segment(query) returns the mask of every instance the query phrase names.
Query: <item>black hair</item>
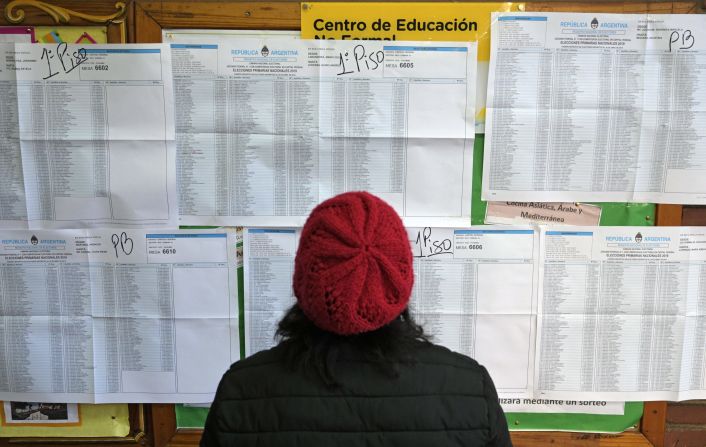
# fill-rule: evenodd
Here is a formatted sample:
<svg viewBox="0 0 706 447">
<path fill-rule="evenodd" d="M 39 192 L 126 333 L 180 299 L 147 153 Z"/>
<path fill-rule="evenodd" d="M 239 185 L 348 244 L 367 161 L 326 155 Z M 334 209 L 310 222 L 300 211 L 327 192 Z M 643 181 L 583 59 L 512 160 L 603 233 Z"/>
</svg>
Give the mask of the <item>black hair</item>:
<svg viewBox="0 0 706 447">
<path fill-rule="evenodd" d="M 390 377 L 397 377 L 399 373 L 399 365 L 413 363 L 415 358 L 414 353 L 421 343 L 429 343 L 429 339 L 422 327 L 415 322 L 407 308 L 393 321 L 377 330 L 354 335 L 340 335 L 320 329 L 310 321 L 298 305 L 294 304 L 287 312 L 279 323 L 276 336 L 280 341 L 280 346 L 284 351 L 284 357 L 289 368 L 319 377 L 328 387 L 336 387 L 340 385 L 334 374 L 334 367 L 342 349 L 351 349 L 358 352 L 362 359 L 375 365 L 381 373 Z"/>
</svg>

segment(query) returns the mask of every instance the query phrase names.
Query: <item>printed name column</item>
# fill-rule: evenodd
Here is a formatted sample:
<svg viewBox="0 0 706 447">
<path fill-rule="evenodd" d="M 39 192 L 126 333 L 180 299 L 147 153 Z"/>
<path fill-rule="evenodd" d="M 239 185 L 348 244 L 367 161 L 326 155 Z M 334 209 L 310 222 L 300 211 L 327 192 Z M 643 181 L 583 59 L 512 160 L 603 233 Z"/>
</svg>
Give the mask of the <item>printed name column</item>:
<svg viewBox="0 0 706 447">
<path fill-rule="evenodd" d="M 410 301 L 412 310 L 422 326 L 434 336 L 435 341 L 451 349 L 474 357 L 476 316 L 477 263 L 474 259 L 455 258 L 452 248 L 454 238 L 453 229 L 433 229 L 428 228 L 412 230 L 410 236 L 415 247 L 419 250 L 414 252 L 415 258 L 414 262 L 415 284 Z M 424 249 L 425 241 L 433 239 L 437 244 L 431 253 Z"/>
<path fill-rule="evenodd" d="M 19 140 L 19 123 L 17 85 L 13 73 L 0 69 L 0 96 L 3 100 L 3 105 L 0 109 L 0 154 L 0 203 L 0 227 L 26 228 L 27 210 L 25 198 L 21 151 Z M 7 52 L 14 48 L 10 45 L 0 45 L 0 60 L 4 60 Z"/>
<path fill-rule="evenodd" d="M 285 200 L 288 208 L 285 212 L 277 215 L 307 215 L 319 201 L 319 190 L 317 185 L 319 181 L 319 157 L 320 151 L 318 144 L 320 103 L 319 98 L 319 83 L 317 79 L 291 79 L 286 82 L 286 95 L 282 99 L 285 116 L 280 122 L 286 123 L 283 128 L 275 127 L 274 132 L 277 136 L 283 135 L 284 145 L 280 146 L 276 140 L 272 151 L 286 151 L 286 175 L 282 176 L 278 174 L 275 179 L 275 185 L 286 179 L 288 183 L 280 198 L 276 187 L 275 192 L 275 200 Z"/>
<path fill-rule="evenodd" d="M 541 36 L 543 40 L 547 18 L 539 17 L 528 19 L 513 17 L 499 17 L 497 36 L 501 39 L 495 47 L 491 59 L 490 78 L 494 87 L 488 94 L 488 128 L 487 143 L 506 148 L 503 152 L 497 151 L 492 154 L 492 161 L 486 157 L 485 165 L 490 170 L 487 177 L 491 189 L 510 189 L 531 190 L 545 174 L 548 145 L 548 104 L 544 104 L 545 98 L 550 98 L 552 81 L 551 76 L 551 52 L 542 53 L 543 42 L 536 41 Z M 539 148 L 538 161 L 533 158 L 534 146 Z M 537 128 L 537 134 L 528 131 Z"/>
<path fill-rule="evenodd" d="M 245 353 L 249 355 L 275 345 L 273 336 L 277 324 L 286 311 L 295 301 L 292 289 L 292 281 L 297 238 L 296 230 L 248 229 L 245 234 L 244 245 L 247 258 L 244 274 L 246 281 L 244 313 L 246 330 Z"/>
<path fill-rule="evenodd" d="M 541 316 L 542 330 L 539 334 L 539 347 L 541 355 L 537 362 L 539 388 L 548 390 L 583 389 L 591 389 L 596 366 L 593 363 L 593 348 L 595 341 L 595 316 L 596 296 L 586 296 L 587 284 L 597 284 L 596 267 L 589 267 L 591 251 L 592 232 L 570 232 L 548 231 L 545 235 L 541 285 L 542 289 Z M 585 311 L 591 312 L 590 316 L 582 316 Z"/>
<path fill-rule="evenodd" d="M 209 216 L 216 214 L 218 195 L 218 191 L 227 180 L 216 174 L 224 164 L 223 160 L 218 158 L 216 141 L 227 130 L 223 125 L 226 119 L 219 119 L 224 112 L 223 107 L 216 107 L 217 101 L 223 101 L 223 93 L 215 89 L 217 70 L 217 45 L 171 44 L 173 63 L 175 106 L 177 112 L 175 117 L 177 153 L 177 183 L 179 190 L 180 214 Z"/>
</svg>

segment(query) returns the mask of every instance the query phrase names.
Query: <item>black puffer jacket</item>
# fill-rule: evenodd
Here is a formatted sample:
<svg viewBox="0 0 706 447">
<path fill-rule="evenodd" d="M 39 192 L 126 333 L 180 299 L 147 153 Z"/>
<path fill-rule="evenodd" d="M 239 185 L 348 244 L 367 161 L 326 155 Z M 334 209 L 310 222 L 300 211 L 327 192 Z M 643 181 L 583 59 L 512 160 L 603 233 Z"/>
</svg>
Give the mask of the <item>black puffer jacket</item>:
<svg viewBox="0 0 706 447">
<path fill-rule="evenodd" d="M 293 372 L 285 366 L 281 345 L 234 364 L 222 379 L 207 420 L 200 446 L 259 446 L 313 447 L 394 446 L 406 447 L 421 446 L 511 446 L 506 420 L 498 402 L 496 391 L 487 371 L 474 360 L 435 345 L 420 343 L 415 364 L 401 366 L 399 378 L 389 378 L 373 365 L 364 361 L 352 351 L 344 352 L 337 363 L 336 378 L 343 386 L 332 389 L 310 375 Z"/>
</svg>

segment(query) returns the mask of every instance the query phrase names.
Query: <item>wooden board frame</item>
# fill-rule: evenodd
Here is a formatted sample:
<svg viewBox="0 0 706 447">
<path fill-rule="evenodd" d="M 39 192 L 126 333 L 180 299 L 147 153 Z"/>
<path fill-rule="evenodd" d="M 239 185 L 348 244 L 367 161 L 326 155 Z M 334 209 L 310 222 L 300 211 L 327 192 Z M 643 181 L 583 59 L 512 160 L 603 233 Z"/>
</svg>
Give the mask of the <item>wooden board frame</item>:
<svg viewBox="0 0 706 447">
<path fill-rule="evenodd" d="M 196 2 L 185 0 L 134 0 L 134 19 L 131 33 L 137 43 L 149 43 L 162 42 L 162 29 L 247 29 L 300 30 L 300 3 L 291 1 L 273 2 L 210 0 Z M 642 420 L 638 429 L 615 435 L 553 432 L 512 432 L 512 439 L 515 446 L 543 446 L 551 444 L 571 447 L 608 446 L 650 446 L 663 447 L 666 422 L 666 402 L 646 402 Z M 604 1 L 596 2 L 526 2 L 524 11 L 566 11 L 624 13 L 700 13 L 706 5 L 706 0 L 702 1 L 642 2 Z M 202 430 L 177 428 L 174 405 L 152 405 L 152 418 L 154 422 L 154 446 L 188 447 L 198 445 Z M 681 225 L 681 205 L 662 205 L 657 208 L 657 225 Z"/>
</svg>

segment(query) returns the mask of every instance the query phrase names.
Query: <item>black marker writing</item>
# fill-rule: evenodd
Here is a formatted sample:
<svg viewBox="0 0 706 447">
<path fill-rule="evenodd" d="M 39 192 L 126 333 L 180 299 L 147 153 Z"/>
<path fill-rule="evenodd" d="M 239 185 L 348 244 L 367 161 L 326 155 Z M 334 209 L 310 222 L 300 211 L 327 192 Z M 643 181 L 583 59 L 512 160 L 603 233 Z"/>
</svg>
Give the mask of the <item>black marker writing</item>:
<svg viewBox="0 0 706 447">
<path fill-rule="evenodd" d="M 129 255 L 133 252 L 134 244 L 133 239 L 128 236 L 126 232 L 123 232 L 119 235 L 114 233 L 111 237 L 111 241 L 114 247 L 116 258 L 119 258 L 119 247 L 123 255 Z"/>
<path fill-rule="evenodd" d="M 695 39 L 691 31 L 687 29 L 682 34 L 678 31 L 673 31 L 670 36 L 669 51 L 672 52 L 673 48 L 673 44 L 679 43 L 681 40 L 681 46 L 677 48 L 682 50 L 689 49 L 693 47 L 695 43 Z"/>
<path fill-rule="evenodd" d="M 440 240 L 433 239 L 432 234 L 432 230 L 430 227 L 426 227 L 422 230 L 418 231 L 415 243 L 415 252 L 413 253 L 414 257 L 429 257 L 444 254 L 449 254 L 453 253 L 451 249 L 452 247 L 452 241 L 447 238 Z"/>
<path fill-rule="evenodd" d="M 85 48 L 80 48 L 69 55 L 68 46 L 65 42 L 61 42 L 54 50 L 45 47 L 42 51 L 41 59 L 46 60 L 48 73 L 43 79 L 46 80 L 62 72 L 65 74 L 69 73 L 87 60 L 87 52 Z M 53 60 L 58 60 L 61 67 L 62 71 L 58 71 L 58 64 L 52 64 Z"/>
<path fill-rule="evenodd" d="M 47 61 L 48 75 L 42 78 L 46 80 L 60 73 L 57 71 L 53 71 L 52 68 L 51 59 L 53 59 L 54 58 L 53 51 L 48 49 L 45 47 L 42 51 L 41 59 Z"/>
<path fill-rule="evenodd" d="M 341 72 L 337 73 L 337 75 L 341 75 L 353 73 L 353 71 L 346 71 L 346 69 L 345 62 L 350 59 L 349 58 L 349 54 L 350 53 L 347 52 L 343 53 L 339 53 L 339 64 L 341 67 Z"/>
<path fill-rule="evenodd" d="M 351 63 L 351 55 L 347 51 L 344 53 L 339 53 L 339 65 L 342 71 L 336 74 L 341 75 L 375 70 L 379 68 L 384 60 L 384 51 L 380 50 L 368 53 L 363 45 L 359 44 L 354 47 L 353 52 L 353 60 L 355 63 L 355 70 L 346 67 L 346 63 Z"/>
</svg>

